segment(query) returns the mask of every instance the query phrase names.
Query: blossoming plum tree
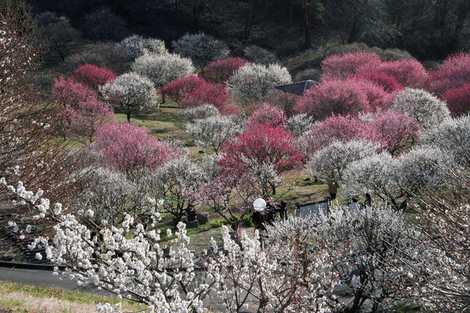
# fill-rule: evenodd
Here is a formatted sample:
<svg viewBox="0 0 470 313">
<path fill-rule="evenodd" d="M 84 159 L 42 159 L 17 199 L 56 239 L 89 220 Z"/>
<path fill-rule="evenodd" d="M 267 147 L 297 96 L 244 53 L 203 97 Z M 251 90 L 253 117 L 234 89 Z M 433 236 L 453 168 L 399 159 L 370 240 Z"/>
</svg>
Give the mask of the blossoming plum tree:
<svg viewBox="0 0 470 313">
<path fill-rule="evenodd" d="M 115 80 L 116 76 L 112 70 L 94 65 L 95 64 L 84 64 L 77 67 L 72 74 L 72 78 L 77 81 L 82 83 L 95 90 L 99 90 L 97 88 L 109 82 Z"/>
<path fill-rule="evenodd" d="M 244 59 L 236 57 L 228 58 L 217 60 L 210 62 L 201 72 L 201 76 L 205 79 L 217 83 L 223 83 L 227 82 L 234 73 L 240 68 L 245 65 L 248 61 Z"/>
<path fill-rule="evenodd" d="M 124 39 L 116 45 L 116 48 L 126 55 L 129 60 L 132 60 L 146 54 L 164 54 L 168 53 L 168 52 L 163 41 L 158 39 L 152 38 L 145 38 L 141 36 L 137 35 L 133 35 Z"/>
<path fill-rule="evenodd" d="M 357 52 L 353 53 L 339 54 L 332 55 L 323 60 L 321 65 L 323 73 L 323 78 L 336 79 L 346 79 L 356 74 L 359 69 L 364 66 L 370 67 L 374 67 L 378 66 L 381 62 L 380 58 L 377 54 L 373 53 L 361 52 Z"/>
<path fill-rule="evenodd" d="M 275 127 L 285 128 L 287 122 L 285 114 L 281 109 L 271 105 L 267 103 L 265 103 L 255 110 L 248 119 L 246 123 L 246 127 L 249 128 L 261 124 L 268 125 L 272 127 L 277 128 Z"/>
<path fill-rule="evenodd" d="M 116 109 L 125 113 L 129 123 L 132 115 L 141 111 L 152 107 L 155 102 L 155 90 L 151 81 L 135 73 L 127 73 L 117 77 L 114 81 L 109 82 L 100 88 L 101 92 L 106 100 L 110 102 Z"/>
<path fill-rule="evenodd" d="M 202 33 L 198 33 L 196 34 L 186 34 L 172 43 L 175 52 L 183 56 L 191 59 L 197 67 L 201 68 L 211 61 L 225 58 L 230 54 L 230 50 L 225 43 L 209 35 Z"/>
<path fill-rule="evenodd" d="M 52 91 L 53 98 L 59 103 L 65 106 L 77 106 L 81 102 L 85 102 L 93 100 L 96 100 L 97 96 L 95 92 L 83 84 L 78 82 L 71 78 L 67 78 L 60 76 L 54 80 Z"/>
</svg>

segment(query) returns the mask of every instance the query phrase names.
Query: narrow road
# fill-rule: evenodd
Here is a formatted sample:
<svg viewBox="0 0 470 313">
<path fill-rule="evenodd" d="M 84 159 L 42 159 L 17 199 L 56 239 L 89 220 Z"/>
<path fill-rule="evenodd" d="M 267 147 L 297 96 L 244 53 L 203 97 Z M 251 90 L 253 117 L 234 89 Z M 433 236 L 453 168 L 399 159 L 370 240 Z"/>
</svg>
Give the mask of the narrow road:
<svg viewBox="0 0 470 313">
<path fill-rule="evenodd" d="M 43 270 L 16 269 L 0 267 L 0 281 L 5 281 L 41 286 L 71 290 L 86 291 L 84 292 L 105 293 L 94 288 L 88 287 L 82 287 L 78 286 L 75 282 L 69 279 L 53 275 L 52 272 Z"/>
</svg>

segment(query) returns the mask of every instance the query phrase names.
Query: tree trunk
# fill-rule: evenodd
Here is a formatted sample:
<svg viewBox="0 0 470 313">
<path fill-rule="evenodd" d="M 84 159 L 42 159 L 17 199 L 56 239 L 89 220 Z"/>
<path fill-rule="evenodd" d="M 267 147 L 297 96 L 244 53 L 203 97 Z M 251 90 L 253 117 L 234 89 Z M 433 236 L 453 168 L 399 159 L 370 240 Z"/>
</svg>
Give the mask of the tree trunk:
<svg viewBox="0 0 470 313">
<path fill-rule="evenodd" d="M 311 0 L 304 0 L 304 45 L 305 49 L 306 49 L 310 48 L 312 44 L 311 33 L 311 15 L 310 17 L 311 11 Z"/>
<path fill-rule="evenodd" d="M 131 119 L 131 114 L 129 110 L 127 113 L 126 111 L 127 122 L 130 123 Z"/>
</svg>

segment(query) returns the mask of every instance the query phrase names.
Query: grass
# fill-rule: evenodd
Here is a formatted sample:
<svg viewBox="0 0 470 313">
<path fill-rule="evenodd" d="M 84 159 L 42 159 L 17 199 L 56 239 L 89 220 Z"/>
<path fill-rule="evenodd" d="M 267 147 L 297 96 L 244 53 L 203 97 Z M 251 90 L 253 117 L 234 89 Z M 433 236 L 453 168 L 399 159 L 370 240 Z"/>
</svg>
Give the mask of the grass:
<svg viewBox="0 0 470 313">
<path fill-rule="evenodd" d="M 99 303 L 110 303 L 115 304 L 120 302 L 118 298 L 79 291 L 75 291 L 37 286 L 8 282 L 0 282 L 0 308 L 15 313 L 67 313 L 71 312 L 78 313 L 84 313 L 95 312 L 95 306 Z M 139 305 L 127 302 L 123 302 L 123 307 L 130 310 L 136 311 L 140 309 Z"/>
</svg>

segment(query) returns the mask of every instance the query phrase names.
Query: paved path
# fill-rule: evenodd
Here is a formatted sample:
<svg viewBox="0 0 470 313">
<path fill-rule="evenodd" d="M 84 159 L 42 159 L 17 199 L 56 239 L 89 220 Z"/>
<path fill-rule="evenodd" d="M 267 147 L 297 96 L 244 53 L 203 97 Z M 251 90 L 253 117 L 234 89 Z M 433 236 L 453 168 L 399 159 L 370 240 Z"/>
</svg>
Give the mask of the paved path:
<svg viewBox="0 0 470 313">
<path fill-rule="evenodd" d="M 4 268 L 0 267 L 0 281 L 7 281 L 26 284 L 49 287 L 65 289 L 70 290 L 74 290 L 92 292 L 97 292 L 97 290 L 89 287 L 82 287 L 78 286 L 75 282 L 69 279 L 60 277 L 53 275 L 51 271 L 40 270 L 18 269 Z"/>
</svg>

